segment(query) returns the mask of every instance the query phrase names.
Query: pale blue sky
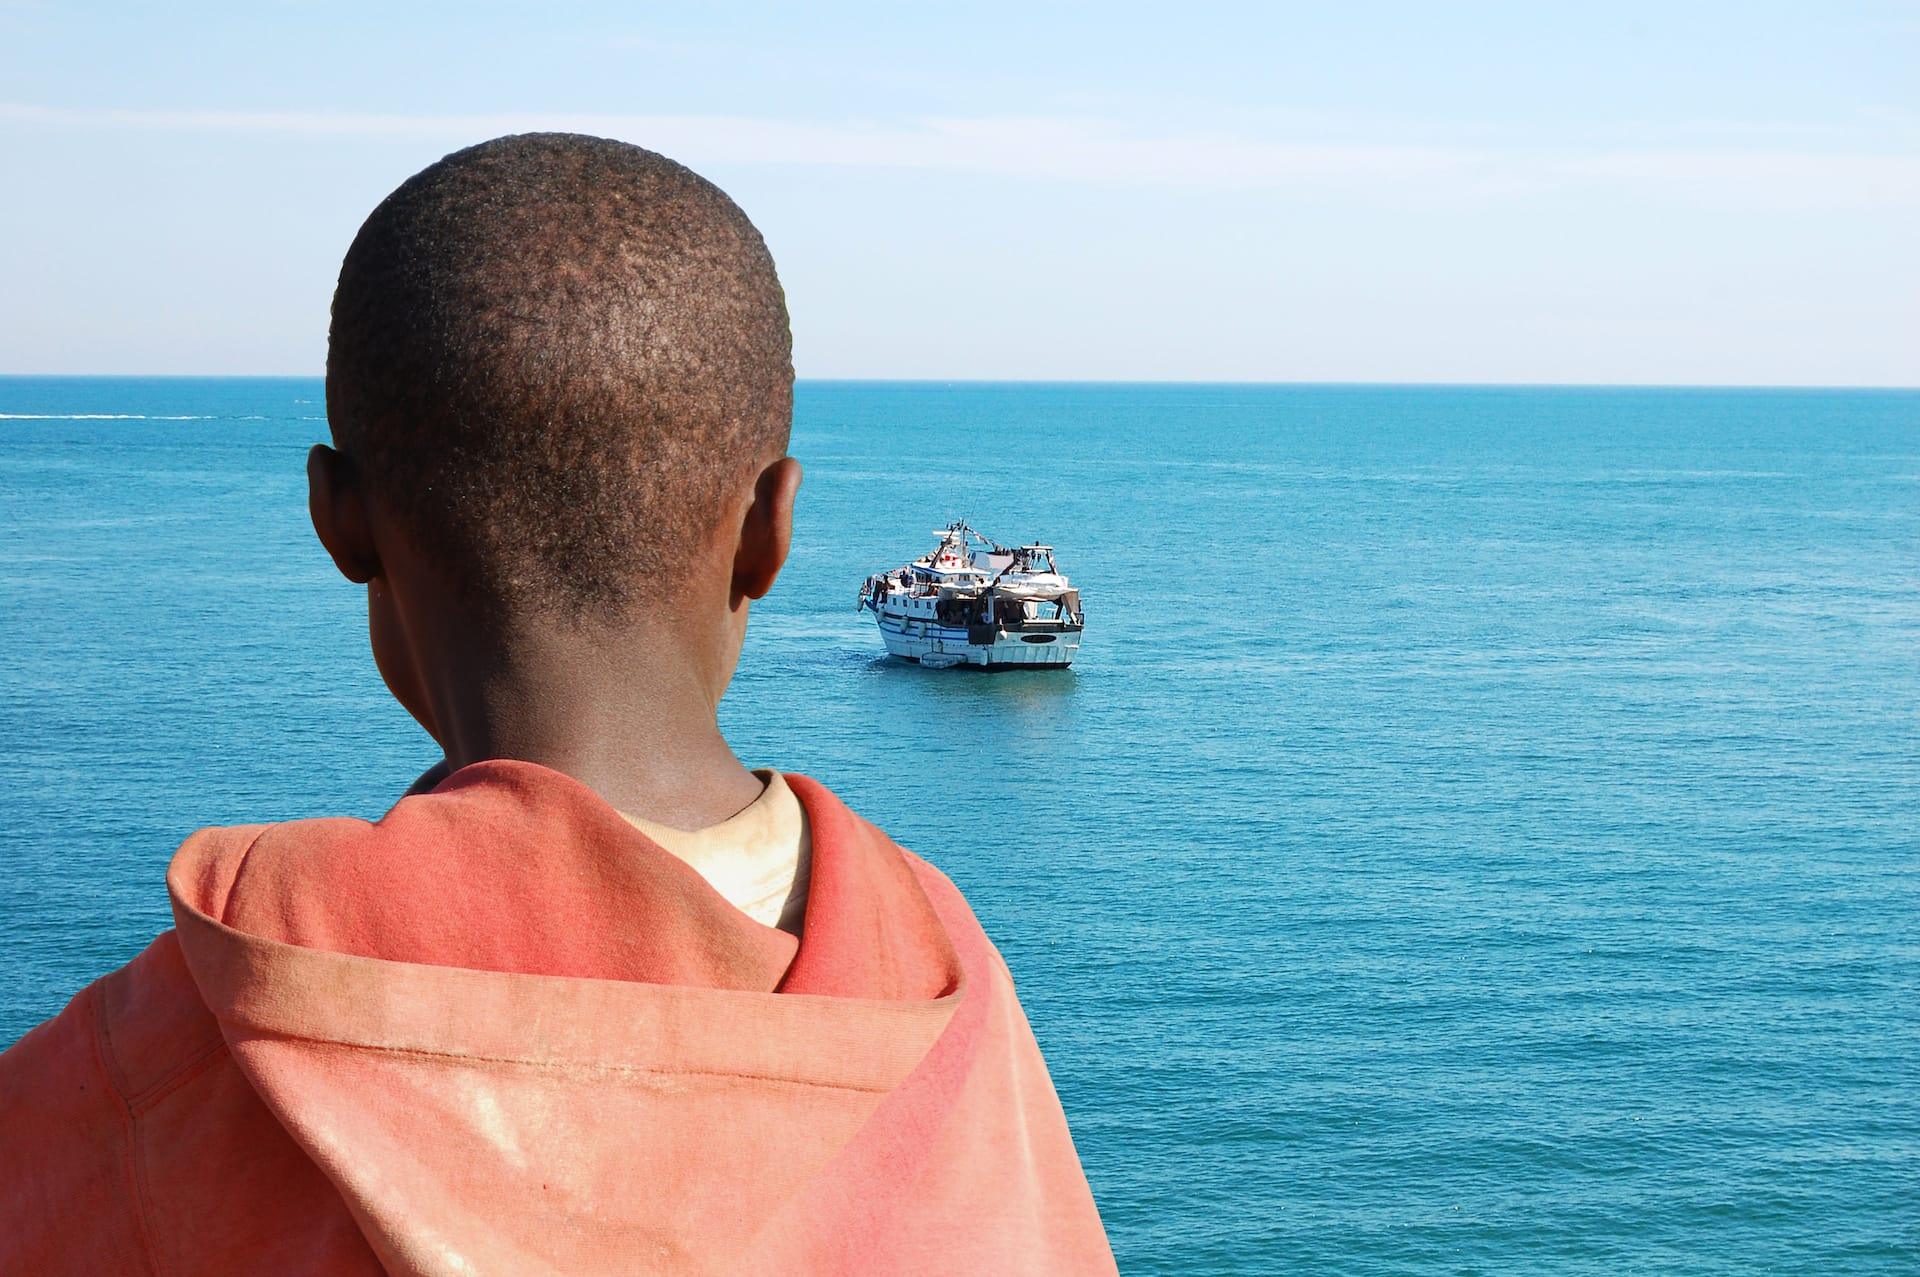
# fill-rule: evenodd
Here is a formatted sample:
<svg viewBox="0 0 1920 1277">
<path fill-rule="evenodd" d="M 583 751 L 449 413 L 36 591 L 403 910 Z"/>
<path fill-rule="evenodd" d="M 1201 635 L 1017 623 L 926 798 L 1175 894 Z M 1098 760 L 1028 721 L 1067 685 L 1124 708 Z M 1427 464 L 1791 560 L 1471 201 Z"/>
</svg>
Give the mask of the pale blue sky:
<svg viewBox="0 0 1920 1277">
<path fill-rule="evenodd" d="M 802 376 L 1713 383 L 1920 384 L 1920 3 L 1761 3 L 753 5 L 106 5 L 0 2 L 0 372 L 315 373 L 323 366 L 327 303 L 339 258 L 362 217 L 394 184 L 446 151 L 501 132 L 559 126 L 620 136 L 685 161 L 732 192 L 766 233 L 787 282 Z"/>
</svg>

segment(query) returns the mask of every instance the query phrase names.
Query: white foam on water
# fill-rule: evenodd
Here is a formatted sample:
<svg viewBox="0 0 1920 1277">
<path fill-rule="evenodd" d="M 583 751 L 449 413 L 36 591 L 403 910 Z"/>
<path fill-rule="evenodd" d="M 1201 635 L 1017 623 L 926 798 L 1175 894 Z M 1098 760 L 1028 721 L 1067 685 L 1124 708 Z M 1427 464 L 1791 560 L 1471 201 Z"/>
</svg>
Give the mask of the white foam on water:
<svg viewBox="0 0 1920 1277">
<path fill-rule="evenodd" d="M 46 414 L 24 413 L 0 413 L 0 419 L 9 420 L 163 420 L 174 421 L 211 420 L 219 418 L 208 415 L 103 414 Z"/>
</svg>

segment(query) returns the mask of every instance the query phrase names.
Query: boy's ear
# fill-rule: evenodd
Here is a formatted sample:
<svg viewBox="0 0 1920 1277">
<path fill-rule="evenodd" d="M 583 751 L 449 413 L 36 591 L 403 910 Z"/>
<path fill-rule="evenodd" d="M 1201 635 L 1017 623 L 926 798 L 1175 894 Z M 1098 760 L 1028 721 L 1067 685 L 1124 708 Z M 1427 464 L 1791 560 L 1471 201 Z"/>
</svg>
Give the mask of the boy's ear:
<svg viewBox="0 0 1920 1277">
<path fill-rule="evenodd" d="M 382 574 L 382 566 L 374 543 L 366 496 L 348 458 L 328 445 L 316 444 L 308 453 L 309 513 L 315 532 L 341 573 L 350 581 L 362 585 Z"/>
<path fill-rule="evenodd" d="M 784 456 L 761 472 L 756 481 L 753 500 L 746 513 L 734 562 L 733 589 L 737 597 L 760 599 L 771 589 L 791 549 L 793 511 L 802 473 L 799 461 Z"/>
</svg>

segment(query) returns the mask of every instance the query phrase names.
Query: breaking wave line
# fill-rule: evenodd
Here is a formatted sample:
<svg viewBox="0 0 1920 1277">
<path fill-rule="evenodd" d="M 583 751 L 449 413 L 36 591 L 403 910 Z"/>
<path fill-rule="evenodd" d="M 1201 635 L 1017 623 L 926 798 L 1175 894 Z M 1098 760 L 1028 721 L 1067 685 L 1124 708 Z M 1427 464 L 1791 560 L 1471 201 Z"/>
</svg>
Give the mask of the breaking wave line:
<svg viewBox="0 0 1920 1277">
<path fill-rule="evenodd" d="M 93 414 L 29 413 L 0 413 L 0 419 L 9 420 L 160 420 L 173 421 L 214 420 L 219 418 L 209 415 L 178 415 L 101 413 Z"/>
</svg>

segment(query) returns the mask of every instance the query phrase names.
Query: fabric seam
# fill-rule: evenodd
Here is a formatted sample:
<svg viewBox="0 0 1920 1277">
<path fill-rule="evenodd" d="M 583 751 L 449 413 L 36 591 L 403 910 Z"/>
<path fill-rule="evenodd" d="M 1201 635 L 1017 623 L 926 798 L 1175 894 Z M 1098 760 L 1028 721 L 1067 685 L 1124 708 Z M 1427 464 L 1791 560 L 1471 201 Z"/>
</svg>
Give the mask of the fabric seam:
<svg viewBox="0 0 1920 1277">
<path fill-rule="evenodd" d="M 126 1096 L 114 1078 L 109 1066 L 112 1055 L 111 1039 L 101 986 L 97 983 L 89 989 L 89 1008 L 94 1022 L 93 1047 L 96 1063 L 114 1103 L 115 1114 L 119 1119 L 124 1145 L 123 1169 L 127 1177 L 138 1236 L 148 1272 L 159 1277 L 162 1271 L 154 1244 L 148 1216 L 147 1192 L 135 1129 L 136 1120 Z"/>
<path fill-rule="evenodd" d="M 135 1098 L 129 1100 L 129 1107 L 136 1119 L 150 1112 L 170 1096 L 206 1072 L 209 1066 L 215 1062 L 226 1047 L 224 1040 L 217 1040 L 204 1047 Z"/>
<path fill-rule="evenodd" d="M 644 1075 L 664 1077 L 713 1077 L 884 1095 L 892 1088 L 721 1069 L 671 1068 L 565 1060 L 536 1060 L 494 1055 L 457 1053 L 377 1044 L 353 1043 L 280 1031 L 254 1028 L 249 1031 L 265 1037 L 305 1042 L 344 1051 L 363 1051 L 447 1061 L 498 1064 L 560 1072 L 575 1070 L 588 1072 Z"/>
</svg>

